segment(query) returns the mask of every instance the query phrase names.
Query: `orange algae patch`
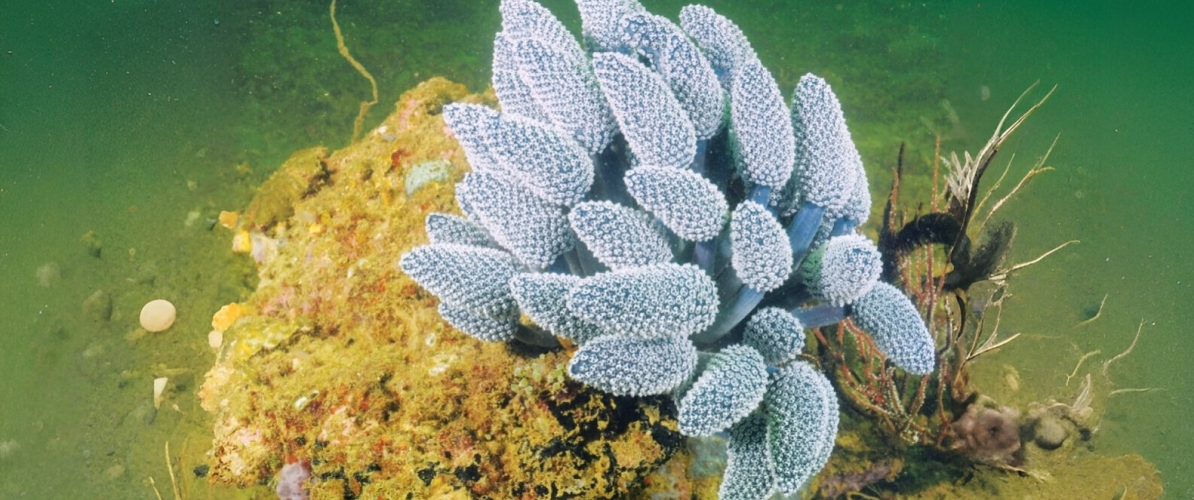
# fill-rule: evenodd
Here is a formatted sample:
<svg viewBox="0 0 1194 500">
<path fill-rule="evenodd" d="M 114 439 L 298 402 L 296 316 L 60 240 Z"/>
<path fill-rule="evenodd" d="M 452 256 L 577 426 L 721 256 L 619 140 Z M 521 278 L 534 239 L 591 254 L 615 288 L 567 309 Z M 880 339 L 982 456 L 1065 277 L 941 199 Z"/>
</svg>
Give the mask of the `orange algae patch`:
<svg viewBox="0 0 1194 500">
<path fill-rule="evenodd" d="M 237 303 L 231 303 L 224 306 L 212 316 L 212 328 L 216 331 L 221 332 L 225 331 L 242 316 L 247 312 L 244 307 Z"/>
<path fill-rule="evenodd" d="M 227 229 L 233 229 L 236 227 L 239 216 L 238 212 L 232 211 L 221 211 L 218 216 L 218 221 L 221 226 Z"/>
<path fill-rule="evenodd" d="M 308 460 L 314 465 L 311 498 L 344 498 L 345 491 L 361 498 L 548 498 L 553 495 L 586 498 L 634 495 L 645 477 L 682 446 L 668 398 L 617 398 L 587 389 L 566 379 L 567 354 L 480 342 L 452 329 L 436 312 L 437 301 L 395 266 L 400 255 L 426 240 L 423 224 L 428 212 L 457 213 L 452 185 L 469 170 L 462 151 L 446 131 L 440 112 L 447 102 L 496 103 L 493 95 L 469 95 L 464 87 L 436 77 L 405 93 L 383 125 L 347 148 L 330 153 L 306 150 L 286 161 L 295 169 L 264 185 L 240 224 L 262 240 L 277 241 L 277 252 L 256 260 L 260 283 L 253 295 L 238 305 L 243 317 L 228 324 L 216 361 L 199 391 L 204 409 L 216 415 L 209 481 L 220 484 L 249 485 L 268 481 L 288 459 Z M 414 164 L 439 158 L 451 163 L 449 183 L 431 183 L 408 196 L 404 177 Z"/>
</svg>

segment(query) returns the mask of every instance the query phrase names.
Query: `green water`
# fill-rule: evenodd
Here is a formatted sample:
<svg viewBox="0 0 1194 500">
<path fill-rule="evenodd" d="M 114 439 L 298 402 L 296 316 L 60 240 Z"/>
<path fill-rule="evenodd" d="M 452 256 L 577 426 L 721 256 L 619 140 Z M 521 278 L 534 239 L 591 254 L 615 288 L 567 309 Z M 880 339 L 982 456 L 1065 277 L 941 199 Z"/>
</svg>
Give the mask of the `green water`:
<svg viewBox="0 0 1194 500">
<path fill-rule="evenodd" d="M 1060 85 L 1056 96 L 1022 133 L 1021 151 L 1039 153 L 1057 132 L 1062 136 L 1050 163 L 1056 167 L 1016 203 L 1008 215 L 1021 223 L 1015 258 L 1027 260 L 1068 238 L 1083 241 L 1058 255 L 1056 259 L 1024 273 L 1014 310 L 1023 312 L 1012 326 L 1038 338 L 1002 354 L 995 362 L 1020 364 L 1017 355 L 1030 357 L 1031 374 L 1056 386 L 1082 353 L 1101 348 L 1104 360 L 1128 347 L 1141 319 L 1147 319 L 1137 349 L 1107 370 L 1115 388 L 1159 388 L 1157 392 L 1120 394 L 1109 400 L 1096 444 L 1106 453 L 1137 452 L 1161 466 L 1169 498 L 1194 497 L 1193 460 L 1189 452 L 1194 436 L 1186 418 L 1194 404 L 1188 357 L 1194 346 L 1188 332 L 1194 313 L 1187 305 L 1194 294 L 1194 269 L 1188 253 L 1194 241 L 1194 172 L 1189 167 L 1194 146 L 1187 138 L 1194 129 L 1194 105 L 1184 88 L 1194 75 L 1194 50 L 1183 30 L 1194 17 L 1192 10 L 1155 10 L 1102 1 L 1088 6 L 1027 7 L 1031 5 L 973 8 L 959 13 L 951 35 L 957 68 L 949 78 L 949 94 L 963 116 L 973 116 L 989 123 L 1003 105 L 995 97 L 984 103 L 972 98 L 979 84 L 1002 90 L 1005 99 L 1034 78 Z M 1079 331 L 1068 328 L 1083 318 L 1083 307 L 1096 302 L 1109 293 L 1104 315 Z"/>
<path fill-rule="evenodd" d="M 154 498 L 148 477 L 170 498 L 163 446 L 182 457 L 180 480 L 190 498 L 272 497 L 267 491 L 209 490 L 190 470 L 202 461 L 210 422 L 193 397 L 212 356 L 205 342 L 212 311 L 251 292 L 251 267 L 228 251 L 229 235 L 210 221 L 219 210 L 236 210 L 291 150 L 318 144 L 345 145 L 359 101 L 368 97 L 369 86 L 337 55 L 325 4 L 303 2 L 119 1 L 13 3 L 0 7 L 0 498 Z M 1036 79 L 1059 90 L 1002 151 L 998 165 L 1015 153 L 1020 173 L 1061 134 L 1048 164 L 1057 169 L 1037 178 L 1002 212 L 1020 225 L 1011 261 L 1028 261 L 1068 239 L 1082 240 L 1014 277 L 1002 329 L 1025 334 L 1006 349 L 983 360 L 985 372 L 1014 365 L 1023 381 L 1013 400 L 1072 399 L 1077 389 L 1063 382 L 1082 353 L 1100 349 L 1094 368 L 1128 346 L 1141 319 L 1148 319 L 1134 353 L 1111 365 L 1100 389 L 1157 388 L 1102 400 L 1103 417 L 1093 442 L 1105 454 L 1137 453 L 1160 465 L 1170 499 L 1194 497 L 1194 432 L 1186 423 L 1194 405 L 1194 379 L 1187 368 L 1194 341 L 1184 326 L 1193 323 L 1194 269 L 1186 249 L 1193 244 L 1194 104 L 1186 89 L 1194 77 L 1194 45 L 1183 32 L 1194 20 L 1194 8 L 1131 7 L 1113 2 L 998 3 L 796 2 L 724 0 L 707 4 L 737 21 L 786 90 L 807 70 L 824 75 L 835 85 L 871 173 L 873 192 L 883 190 L 900 141 L 909 143 L 910 187 L 925 186 L 935 133 L 942 133 L 944 150 L 978 150 L 1011 100 Z M 338 6 L 338 17 L 353 53 L 377 78 L 382 99 L 369 118 L 379 120 L 402 90 L 429 76 L 443 75 L 480 89 L 488 77 L 488 45 L 498 25 L 495 1 L 348 1 Z M 141 305 L 154 298 L 168 298 L 179 307 L 179 322 L 167 332 L 129 341 Z M 99 289 L 113 300 L 111 319 L 97 322 L 82 306 Z M 148 412 L 153 377 L 170 371 L 171 384 L 161 410 Z M 569 1 L 546 4 L 575 30 L 578 18 Z M 673 18 L 685 1 L 645 1 L 647 8 Z M 1097 322 L 1073 329 L 1106 294 L 1107 305 Z M 97 259 L 80 240 L 90 230 L 103 244 Z"/>
</svg>

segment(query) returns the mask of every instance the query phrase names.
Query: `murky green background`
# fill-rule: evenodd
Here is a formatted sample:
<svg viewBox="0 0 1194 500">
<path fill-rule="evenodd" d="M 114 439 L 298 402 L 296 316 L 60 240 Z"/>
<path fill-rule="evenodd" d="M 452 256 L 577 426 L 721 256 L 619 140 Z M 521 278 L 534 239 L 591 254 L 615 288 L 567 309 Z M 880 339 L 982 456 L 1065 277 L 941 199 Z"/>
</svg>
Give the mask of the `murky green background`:
<svg viewBox="0 0 1194 500">
<path fill-rule="evenodd" d="M 256 186 L 293 150 L 315 144 L 343 146 L 368 85 L 337 55 L 325 3 L 110 0 L 26 2 L 0 2 L 0 498 L 153 498 L 150 476 L 167 499 L 172 497 L 163 446 L 169 441 L 186 498 L 273 497 L 269 491 L 209 490 L 191 471 L 203 461 L 210 422 L 193 397 L 213 356 L 205 343 L 211 314 L 222 304 L 243 298 L 254 284 L 250 265 L 228 252 L 230 234 L 212 223 L 217 212 L 242 208 Z M 1025 334 L 1004 350 L 984 359 L 977 377 L 1010 402 L 1074 398 L 1077 381 L 1065 381 L 1081 354 L 1098 349 L 1081 372 L 1093 371 L 1103 416 L 1093 446 L 1107 454 L 1136 452 L 1161 466 L 1169 498 L 1194 497 L 1193 377 L 1189 368 L 1194 348 L 1193 267 L 1194 103 L 1194 44 L 1187 33 L 1194 9 L 1093 2 L 922 3 L 722 0 L 706 3 L 738 22 L 786 90 L 807 70 L 833 82 L 870 169 L 873 192 L 885 190 L 900 141 L 908 142 L 909 189 L 925 189 L 935 135 L 942 135 L 944 151 L 976 151 L 1014 98 L 1036 79 L 1059 90 L 1002 151 L 998 167 L 1016 153 L 1010 184 L 1061 134 L 1049 164 L 1057 169 L 1037 178 L 1002 213 L 1020 224 L 1011 262 L 1027 261 L 1069 239 L 1082 240 L 1014 277 L 1000 331 Z M 480 90 L 488 79 L 489 42 L 498 22 L 494 0 L 345 1 L 337 13 L 353 54 L 376 75 L 383 98 L 369 118 L 380 120 L 401 91 L 427 76 L 444 75 Z M 179 322 L 168 332 L 130 341 L 141 304 L 166 297 L 179 307 Z M 1129 345 L 1140 319 L 1147 320 L 1135 351 L 1101 374 L 1100 364 Z M 169 372 L 171 381 L 161 410 L 151 411 L 151 380 Z M 83 305 L 97 291 L 114 305 L 107 322 Z M 643 1 L 649 9 L 673 18 L 685 1 Z M 576 30 L 575 6 L 559 0 L 545 3 Z M 1074 329 L 1107 294 L 1107 305 L 1097 322 Z M 98 258 L 90 254 L 82 239 L 89 231 L 103 246 Z M 1001 385 L 1011 367 L 1021 376 L 1018 392 Z M 1148 392 L 1108 393 L 1131 388 L 1156 388 Z"/>
</svg>

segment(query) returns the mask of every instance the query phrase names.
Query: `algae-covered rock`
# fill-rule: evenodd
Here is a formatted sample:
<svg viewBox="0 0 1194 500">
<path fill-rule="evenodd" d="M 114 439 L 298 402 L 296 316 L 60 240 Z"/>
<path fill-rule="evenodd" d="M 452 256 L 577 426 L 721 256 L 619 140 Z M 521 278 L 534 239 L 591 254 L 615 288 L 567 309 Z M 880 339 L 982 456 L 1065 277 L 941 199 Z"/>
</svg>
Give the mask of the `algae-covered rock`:
<svg viewBox="0 0 1194 500">
<path fill-rule="evenodd" d="M 317 191 L 326 180 L 328 173 L 323 163 L 327 156 L 327 148 L 321 146 L 298 151 L 290 156 L 261 186 L 246 211 L 246 222 L 250 228 L 266 228 L 285 220 L 293 214 L 294 204 L 304 196 Z"/>
<path fill-rule="evenodd" d="M 493 96 L 469 95 L 463 86 L 436 78 L 406 93 L 383 124 L 355 144 L 330 154 L 311 149 L 295 155 L 246 210 L 255 229 L 277 243 L 275 255 L 258 263 L 259 288 L 243 305 L 247 312 L 227 330 L 216 365 L 208 372 L 200 394 L 204 408 L 216 415 L 209 481 L 241 486 L 268 482 L 287 463 L 304 460 L 312 465 L 311 498 L 603 498 L 625 496 L 683 446 L 668 398 L 615 398 L 566 380 L 564 352 L 529 353 L 505 344 L 481 343 L 453 329 L 436 313 L 436 301 L 396 267 L 399 256 L 427 239 L 421 226 L 429 212 L 457 212 L 450 182 L 432 182 L 407 194 L 406 177 L 413 167 L 430 161 L 447 162 L 449 181 L 457 181 L 469 169 L 458 145 L 446 132 L 440 112 L 445 103 L 461 101 L 494 105 Z"/>
<path fill-rule="evenodd" d="M 443 160 L 430 160 L 418 164 L 411 168 L 406 177 L 405 188 L 406 194 L 410 195 L 420 188 L 430 182 L 442 182 L 448 180 L 450 174 L 451 164 Z"/>
<path fill-rule="evenodd" d="M 422 226 L 429 212 L 458 213 L 452 186 L 469 170 L 463 153 L 439 116 L 445 103 L 466 102 L 495 106 L 494 96 L 469 94 L 463 86 L 434 78 L 405 93 L 385 122 L 351 146 L 331 153 L 318 149 L 299 152 L 264 187 L 237 228 L 270 247 L 257 262 L 260 282 L 254 294 L 240 304 L 244 315 L 229 322 L 217 359 L 199 393 L 204 409 L 215 414 L 208 477 L 213 484 L 240 485 L 269 484 L 286 463 L 310 463 L 312 499 L 371 498 L 716 498 L 722 462 L 696 448 L 687 449 L 674 420 L 673 402 L 666 398 L 620 398 L 593 391 L 566 378 L 566 352 L 529 352 L 509 344 L 479 342 L 453 329 L 436 311 L 436 300 L 396 267 L 399 256 L 427 240 Z M 1073 434 L 1052 452 L 1029 445 L 1021 471 L 979 465 L 923 445 L 912 446 L 886 438 L 866 417 L 846 407 L 831 463 L 807 488 L 806 494 L 829 499 L 863 491 L 888 498 L 1157 498 L 1162 492 L 1157 469 L 1136 455 L 1107 457 L 1096 454 Z M 410 175 L 433 163 L 447 178 L 407 191 Z"/>
<path fill-rule="evenodd" d="M 1046 415 L 1039 419 L 1032 428 L 1034 441 L 1041 449 L 1052 450 L 1059 448 L 1069 436 L 1069 431 L 1065 426 L 1061 419 L 1050 415 Z"/>
<path fill-rule="evenodd" d="M 96 290 L 83 302 L 82 309 L 85 317 L 95 322 L 100 323 L 105 322 L 111 319 L 113 308 L 113 300 L 111 294 L 104 290 Z"/>
</svg>

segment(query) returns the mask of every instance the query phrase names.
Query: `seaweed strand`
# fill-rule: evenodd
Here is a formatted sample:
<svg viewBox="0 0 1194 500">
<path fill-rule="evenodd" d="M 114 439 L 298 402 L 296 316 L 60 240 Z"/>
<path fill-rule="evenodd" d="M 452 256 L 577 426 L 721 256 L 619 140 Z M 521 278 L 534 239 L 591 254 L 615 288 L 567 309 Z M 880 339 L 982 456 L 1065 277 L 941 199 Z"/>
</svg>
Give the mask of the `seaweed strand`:
<svg viewBox="0 0 1194 500">
<path fill-rule="evenodd" d="M 358 114 L 354 121 L 353 135 L 350 142 L 356 142 L 360 135 L 365 117 L 369 109 L 379 102 L 378 88 L 374 78 L 364 66 L 351 55 L 346 45 L 339 25 L 335 18 L 336 0 L 332 0 L 329 9 L 329 14 L 337 43 L 338 52 L 365 78 L 370 82 L 372 93 L 372 101 L 361 101 Z"/>
</svg>

